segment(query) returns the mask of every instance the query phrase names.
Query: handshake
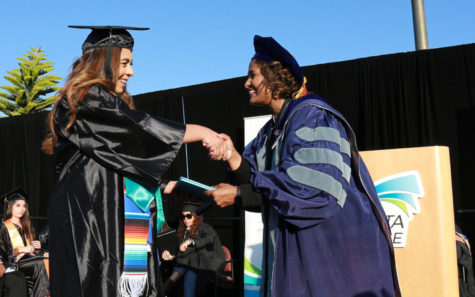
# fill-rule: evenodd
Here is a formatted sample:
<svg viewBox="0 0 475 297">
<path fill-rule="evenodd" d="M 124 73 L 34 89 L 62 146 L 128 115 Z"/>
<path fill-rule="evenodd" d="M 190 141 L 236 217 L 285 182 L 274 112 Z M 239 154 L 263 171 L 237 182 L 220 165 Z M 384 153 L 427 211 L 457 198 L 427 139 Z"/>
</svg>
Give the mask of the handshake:
<svg viewBox="0 0 475 297">
<path fill-rule="evenodd" d="M 231 139 L 229 136 L 223 133 L 216 133 L 215 131 L 199 125 L 187 124 L 184 142 L 201 141 L 203 146 L 206 148 L 211 159 L 226 161 L 228 164 L 230 169 L 234 171 L 240 166 L 242 159 L 241 155 L 237 152 Z M 222 183 L 215 186 L 213 190 L 204 191 L 204 195 L 209 196 L 220 207 L 224 207 L 232 205 L 234 203 L 237 193 L 237 187 L 227 184 Z M 166 186 L 163 192 L 165 194 L 170 194 L 174 192 L 176 181 L 170 181 Z"/>
<path fill-rule="evenodd" d="M 203 146 L 208 150 L 208 153 L 211 159 L 216 160 L 228 161 L 236 151 L 234 147 L 233 143 L 230 137 L 223 133 L 219 134 L 215 132 L 203 137 L 202 142 Z"/>
<path fill-rule="evenodd" d="M 210 158 L 214 160 L 218 160 L 227 161 L 232 170 L 235 164 L 239 164 L 241 160 L 241 155 L 237 152 L 231 139 L 229 136 L 223 133 L 218 133 L 206 127 L 199 125 L 191 124 L 187 124 L 183 142 L 186 143 L 201 141 L 203 145 L 208 151 Z"/>
</svg>

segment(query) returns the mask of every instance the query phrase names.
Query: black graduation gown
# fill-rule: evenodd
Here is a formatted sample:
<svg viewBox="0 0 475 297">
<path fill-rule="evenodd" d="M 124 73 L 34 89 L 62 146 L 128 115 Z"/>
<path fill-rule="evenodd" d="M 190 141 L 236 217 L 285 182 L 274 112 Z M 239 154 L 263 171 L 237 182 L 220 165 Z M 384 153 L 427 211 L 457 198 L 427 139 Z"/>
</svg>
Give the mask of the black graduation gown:
<svg viewBox="0 0 475 297">
<path fill-rule="evenodd" d="M 22 272 L 18 271 L 13 271 L 5 274 L 0 278 L 0 293 L 2 297 L 26 297 L 27 295 L 25 278 Z"/>
<path fill-rule="evenodd" d="M 158 187 L 162 176 L 176 156 L 183 140 L 185 128 L 182 124 L 155 117 L 141 111 L 131 109 L 119 98 L 100 85 L 94 85 L 90 89 L 83 102 L 79 104 L 76 121 L 68 130 L 64 130 L 70 118 L 68 105 L 64 97 L 58 105 L 55 130 L 59 135 L 58 144 L 55 150 L 58 179 L 49 201 L 49 222 L 50 284 L 51 296 L 91 296 L 114 297 L 118 295 L 118 282 L 123 268 L 124 246 L 124 221 L 123 180 L 124 176 L 149 187 Z M 144 296 L 161 296 L 156 241 L 156 205 L 152 201 L 151 210 L 153 238 L 152 253 L 149 253 L 148 286 Z"/>
<path fill-rule="evenodd" d="M 42 258 L 36 258 L 24 262 L 16 263 L 18 269 L 24 276 L 23 281 L 16 276 L 15 282 L 19 282 L 25 285 L 25 288 L 14 288 L 15 291 L 19 290 L 19 295 L 20 297 L 23 291 L 27 292 L 27 296 L 32 297 L 44 297 L 49 296 L 49 281 L 45 266 Z M 13 249 L 8 229 L 4 224 L 0 224 L 0 254 L 2 254 L 2 260 L 7 267 L 8 263 L 14 263 L 15 258 L 13 255 Z M 25 235 L 21 228 L 15 225 L 25 245 L 26 245 L 26 240 Z M 28 255 L 25 255 L 22 260 L 28 259 Z M 12 292 L 11 296 L 15 296 Z"/>
<path fill-rule="evenodd" d="M 198 228 L 198 232 L 194 239 L 195 245 L 189 246 L 185 252 L 178 252 L 177 257 L 177 263 L 184 266 L 195 268 L 201 271 L 209 271 L 218 272 L 224 268 L 225 260 L 225 255 L 218 235 L 214 229 L 209 225 L 205 223 L 201 223 Z M 189 238 L 187 236 L 183 241 Z"/>
</svg>

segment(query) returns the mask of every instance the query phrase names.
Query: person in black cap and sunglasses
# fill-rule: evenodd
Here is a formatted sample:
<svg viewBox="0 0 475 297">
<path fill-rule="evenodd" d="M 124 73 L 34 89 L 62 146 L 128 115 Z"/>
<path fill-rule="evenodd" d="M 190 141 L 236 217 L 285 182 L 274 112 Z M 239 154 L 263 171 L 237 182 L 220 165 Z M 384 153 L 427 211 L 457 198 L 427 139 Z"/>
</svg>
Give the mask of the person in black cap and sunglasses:
<svg viewBox="0 0 475 297">
<path fill-rule="evenodd" d="M 224 268 L 225 256 L 218 234 L 210 225 L 203 222 L 202 216 L 197 214 L 198 205 L 190 202 L 185 202 L 182 209 L 182 214 L 177 233 L 180 245 L 177 255 L 172 255 L 168 250 L 162 251 L 162 259 L 166 261 L 172 261 L 176 256 L 177 264 L 171 276 L 165 281 L 165 287 L 167 292 L 179 278 L 183 276 L 184 280 L 184 297 L 191 297 L 198 296 L 204 287 L 211 278 L 215 277 L 215 273 L 218 272 Z"/>
<path fill-rule="evenodd" d="M 182 143 L 201 141 L 208 149 L 213 159 L 223 159 L 227 153 L 225 144 L 216 132 L 198 125 L 185 125 L 156 117 L 134 109 L 132 99 L 126 88 L 127 83 L 134 73 L 132 67 L 132 49 L 135 41 L 127 30 L 147 30 L 147 28 L 108 26 L 71 26 L 75 28 L 92 29 L 82 46 L 82 56 L 73 63 L 71 72 L 57 98 L 48 118 L 49 134 L 43 143 L 43 151 L 56 156 L 57 183 L 50 198 L 49 209 L 49 245 L 51 269 L 51 296 L 133 296 L 161 296 L 155 236 L 163 217 L 158 188 L 161 184 L 162 176 L 176 156 Z M 123 197 L 134 197 L 132 208 L 147 211 L 148 227 L 135 226 L 141 232 L 145 229 L 145 239 L 141 237 L 140 256 L 135 257 L 135 243 L 127 244 L 124 231 L 130 230 L 128 223 L 141 220 L 141 216 L 124 219 L 124 207 L 128 206 Z M 137 190 L 124 192 L 128 182 Z M 135 261 L 142 263 L 139 268 Z M 142 187 L 134 187 L 136 182 Z"/>
<path fill-rule="evenodd" d="M 215 186 L 216 190 L 207 192 L 221 208 L 235 203 L 252 210 L 261 208 L 264 222 L 263 257 L 260 297 L 312 297 L 346 297 L 363 296 L 380 297 L 401 296 L 397 276 L 389 225 L 367 169 L 357 150 L 354 133 L 345 118 L 322 98 L 308 91 L 306 78 L 294 57 L 271 37 L 263 37 L 255 35 L 254 40 L 255 54 L 251 61 L 245 86 L 249 93 L 249 103 L 268 107 L 273 114 L 273 118 L 260 130 L 257 136 L 246 148 L 242 156 L 235 149 L 229 137 L 228 143 L 233 152 L 227 161 L 237 185 L 221 184 Z"/>
</svg>

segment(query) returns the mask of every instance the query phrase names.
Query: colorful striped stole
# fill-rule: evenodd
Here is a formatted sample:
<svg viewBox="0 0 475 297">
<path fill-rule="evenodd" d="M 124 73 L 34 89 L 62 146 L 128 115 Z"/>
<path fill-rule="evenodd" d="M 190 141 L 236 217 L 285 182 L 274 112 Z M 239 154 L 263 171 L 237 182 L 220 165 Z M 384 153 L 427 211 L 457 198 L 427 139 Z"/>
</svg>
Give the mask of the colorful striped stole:
<svg viewBox="0 0 475 297">
<path fill-rule="evenodd" d="M 157 231 L 163 225 L 164 219 L 162 203 L 159 189 L 153 193 L 134 181 L 124 178 L 124 209 L 125 213 L 124 240 L 124 268 L 119 283 L 119 290 L 120 296 L 129 297 L 136 297 L 141 296 L 147 286 L 148 253 L 150 250 L 149 245 L 152 241 L 152 227 L 150 217 L 150 204 L 156 198 L 157 212 Z"/>
</svg>

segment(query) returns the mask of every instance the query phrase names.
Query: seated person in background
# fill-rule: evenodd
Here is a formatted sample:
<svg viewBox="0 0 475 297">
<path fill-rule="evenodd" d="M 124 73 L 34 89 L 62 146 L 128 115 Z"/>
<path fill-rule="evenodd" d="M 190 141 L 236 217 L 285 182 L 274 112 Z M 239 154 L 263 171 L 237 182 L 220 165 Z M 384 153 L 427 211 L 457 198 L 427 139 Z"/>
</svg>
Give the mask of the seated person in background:
<svg viewBox="0 0 475 297">
<path fill-rule="evenodd" d="M 34 233 L 30 225 L 30 221 L 27 203 L 25 197 L 15 192 L 8 197 L 8 205 L 6 213 L 6 219 L 0 226 L 0 242 L 2 242 L 2 248 L 5 252 L 8 262 L 17 264 L 18 268 L 25 276 L 27 287 L 28 296 L 33 297 L 44 297 L 49 296 L 49 281 L 42 257 L 35 258 L 35 251 L 41 250 L 41 242 L 33 240 Z"/>
<path fill-rule="evenodd" d="M 166 280 L 164 286 L 165 292 L 169 291 L 175 282 L 182 276 L 184 277 L 184 297 L 191 297 L 198 296 L 208 280 L 214 277 L 216 272 L 223 269 L 225 261 L 225 257 L 220 240 L 215 230 L 209 225 L 202 222 L 202 216 L 196 215 L 197 204 L 185 203 L 182 210 L 182 218 L 179 223 L 178 234 L 180 245 L 177 255 L 173 255 L 167 250 L 163 251 L 162 255 L 162 259 L 166 261 L 170 261 L 176 258 L 177 264 L 170 278 Z"/>
<path fill-rule="evenodd" d="M 3 246 L 3 242 L 0 242 L 0 297 L 26 297 L 26 285 L 25 278 L 22 272 L 17 271 L 15 265 L 9 263 Z"/>
</svg>

